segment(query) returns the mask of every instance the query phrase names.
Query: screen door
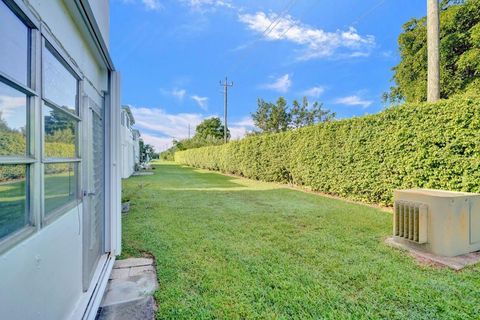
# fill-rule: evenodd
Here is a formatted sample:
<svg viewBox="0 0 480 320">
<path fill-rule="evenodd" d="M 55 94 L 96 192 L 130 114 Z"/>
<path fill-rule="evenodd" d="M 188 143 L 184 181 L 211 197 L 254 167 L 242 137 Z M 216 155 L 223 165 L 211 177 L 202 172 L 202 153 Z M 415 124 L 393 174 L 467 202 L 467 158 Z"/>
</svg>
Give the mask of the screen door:
<svg viewBox="0 0 480 320">
<path fill-rule="evenodd" d="M 103 111 L 103 102 L 101 107 L 90 98 L 86 98 L 88 109 L 85 113 L 86 122 L 84 136 L 84 178 L 84 188 L 83 192 L 84 200 L 83 229 L 83 286 L 84 290 L 88 290 L 93 276 L 101 257 L 105 252 L 104 246 L 105 234 L 105 156 L 104 134 L 105 130 Z"/>
</svg>

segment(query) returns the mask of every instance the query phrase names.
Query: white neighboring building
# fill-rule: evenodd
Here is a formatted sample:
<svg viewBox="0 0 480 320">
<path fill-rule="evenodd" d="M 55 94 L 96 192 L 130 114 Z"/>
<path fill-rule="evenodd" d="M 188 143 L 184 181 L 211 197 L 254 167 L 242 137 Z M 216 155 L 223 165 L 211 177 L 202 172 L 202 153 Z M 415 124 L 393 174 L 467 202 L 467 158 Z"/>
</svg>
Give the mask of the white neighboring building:
<svg viewBox="0 0 480 320">
<path fill-rule="evenodd" d="M 139 144 L 140 134 L 138 130 L 131 128 L 135 123 L 135 121 L 129 106 L 123 105 L 121 112 L 121 136 L 120 134 L 121 139 L 122 161 L 121 166 L 122 178 L 127 178 L 131 176 L 135 171 L 135 165 L 140 163 L 140 149 Z"/>
<path fill-rule="evenodd" d="M 109 0 L 0 0 L 0 115 L 0 213 L 0 319 L 95 319 L 115 258 L 121 252 L 120 174 L 120 82 L 109 54 Z"/>
<path fill-rule="evenodd" d="M 140 165 L 140 142 L 141 136 L 140 132 L 136 129 L 134 129 L 132 130 L 133 136 L 133 156 L 134 166 L 139 165 Z"/>
</svg>

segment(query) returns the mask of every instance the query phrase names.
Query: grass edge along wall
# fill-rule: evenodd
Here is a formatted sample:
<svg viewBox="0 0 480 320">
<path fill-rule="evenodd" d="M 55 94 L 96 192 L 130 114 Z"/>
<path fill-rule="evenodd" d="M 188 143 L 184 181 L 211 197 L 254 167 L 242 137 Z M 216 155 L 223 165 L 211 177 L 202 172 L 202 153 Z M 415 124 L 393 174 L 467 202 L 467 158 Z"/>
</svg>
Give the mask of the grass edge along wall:
<svg viewBox="0 0 480 320">
<path fill-rule="evenodd" d="M 176 152 L 175 161 L 181 164 L 238 175 L 253 179 L 293 184 L 353 200 L 392 206 L 394 189 L 421 188 L 444 189 L 453 191 L 480 192 L 480 94 L 469 94 L 433 103 L 412 103 L 391 107 L 377 114 L 330 122 L 276 134 L 267 134 L 249 137 L 220 146 L 213 146 Z"/>
</svg>

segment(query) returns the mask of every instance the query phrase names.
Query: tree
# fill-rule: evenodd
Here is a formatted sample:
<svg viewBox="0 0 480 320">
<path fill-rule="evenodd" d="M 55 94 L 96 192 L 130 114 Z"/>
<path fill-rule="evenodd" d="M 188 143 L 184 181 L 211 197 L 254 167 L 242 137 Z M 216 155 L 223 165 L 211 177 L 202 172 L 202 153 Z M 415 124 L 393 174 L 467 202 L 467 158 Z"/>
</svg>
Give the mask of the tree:
<svg viewBox="0 0 480 320">
<path fill-rule="evenodd" d="M 275 105 L 274 103 L 266 102 L 262 99 L 257 99 L 257 108 L 256 112 L 252 114 L 252 118 L 256 127 L 260 129 L 264 132 L 279 132 L 287 130 L 291 120 L 291 114 L 289 113 L 286 101 L 283 97 L 279 97 Z"/>
<path fill-rule="evenodd" d="M 194 137 L 198 139 L 207 139 L 211 138 L 218 139 L 224 139 L 224 126 L 221 121 L 218 117 L 211 117 L 213 118 L 206 119 L 199 124 L 196 128 L 196 132 Z M 227 137 L 230 138 L 230 132 L 228 129 L 227 133 Z"/>
<path fill-rule="evenodd" d="M 280 97 L 275 104 L 268 102 L 266 102 L 262 99 L 258 99 L 256 112 L 252 114 L 252 118 L 256 127 L 260 129 L 263 132 L 268 132 L 273 133 L 285 131 L 289 129 L 294 129 L 315 124 L 315 123 L 332 121 L 336 114 L 324 108 L 322 103 L 315 102 L 310 106 L 308 99 L 304 97 L 301 105 L 297 100 L 293 100 L 291 110 L 287 105 L 286 100 L 282 97 Z"/>
<path fill-rule="evenodd" d="M 191 138 L 178 140 L 174 139 L 173 142 L 173 146 L 167 150 L 163 151 L 160 155 L 162 159 L 169 160 L 173 160 L 174 154 L 177 151 L 179 151 L 207 146 L 224 144 L 224 126 L 221 121 L 218 117 L 211 117 L 213 118 L 206 119 L 202 122 L 196 127 L 195 135 Z M 230 131 L 227 132 L 227 137 L 230 138 Z"/>
<path fill-rule="evenodd" d="M 327 109 L 323 109 L 323 104 L 318 102 L 314 102 L 310 108 L 308 98 L 304 96 L 301 106 L 297 100 L 293 100 L 292 104 L 293 106 L 291 110 L 291 122 L 290 126 L 293 128 L 298 128 L 315 124 L 321 122 L 325 122 L 333 120 L 336 114 Z"/>
<path fill-rule="evenodd" d="M 145 163 L 153 159 L 154 155 L 155 155 L 155 151 L 153 146 L 149 144 L 145 144 L 143 140 L 141 139 L 140 138 L 139 143 L 140 163 Z"/>
<path fill-rule="evenodd" d="M 49 113 L 44 116 L 45 126 L 45 132 L 47 136 L 53 136 L 56 132 L 60 131 L 64 132 L 63 136 L 67 137 L 74 136 L 75 130 L 75 122 L 66 114 L 60 111 L 55 109 L 51 109 Z"/>
<path fill-rule="evenodd" d="M 2 111 L 0 111 L 0 132 L 10 132 L 11 130 L 8 125 L 8 124 L 5 119 L 4 119 L 2 115 Z"/>
<path fill-rule="evenodd" d="M 480 0 L 467 0 L 465 1 L 442 1 L 441 7 L 440 46 L 440 76 L 441 98 L 446 98 L 466 90 L 474 90 L 480 86 Z M 403 101 L 410 102 L 426 101 L 427 95 L 427 41 L 426 17 L 419 19 L 414 18 L 404 24 L 403 31 L 398 40 L 401 59 L 400 63 L 393 68 L 393 80 L 395 84 L 385 98 L 395 103 Z"/>
<path fill-rule="evenodd" d="M 224 129 L 220 119 L 217 117 L 211 117 L 213 118 L 206 119 L 199 124 L 196 128 L 194 137 L 201 138 L 212 137 L 219 138 L 223 137 L 224 131 Z"/>
<path fill-rule="evenodd" d="M 299 128 L 305 125 L 307 116 L 307 109 L 308 105 L 305 102 L 305 97 L 301 106 L 297 100 L 293 100 L 292 104 L 293 106 L 291 110 L 292 120 L 291 118 L 291 123 L 293 128 Z"/>
</svg>

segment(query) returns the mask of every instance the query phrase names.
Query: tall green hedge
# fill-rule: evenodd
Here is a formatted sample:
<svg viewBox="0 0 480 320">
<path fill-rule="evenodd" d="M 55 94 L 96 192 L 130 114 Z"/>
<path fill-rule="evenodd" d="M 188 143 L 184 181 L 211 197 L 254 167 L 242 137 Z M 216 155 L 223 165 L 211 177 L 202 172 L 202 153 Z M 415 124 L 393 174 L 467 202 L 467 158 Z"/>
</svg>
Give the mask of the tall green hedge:
<svg viewBox="0 0 480 320">
<path fill-rule="evenodd" d="M 21 133 L 15 132 L 0 131 L 0 156 L 14 156 L 21 157 L 26 155 L 26 138 Z M 65 158 L 75 157 L 75 144 L 70 142 L 51 142 L 45 141 L 45 152 L 48 157 Z M 25 165 L 0 165 L 0 183 L 7 181 L 21 179 L 25 178 Z M 62 173 L 68 171 L 71 165 L 59 164 L 49 164 L 47 173 Z"/>
<path fill-rule="evenodd" d="M 433 104 L 421 103 L 393 107 L 377 114 L 331 122 L 277 134 L 270 134 L 250 137 L 224 145 L 187 150 L 175 153 L 175 161 L 182 164 L 239 175 L 254 179 L 296 184 L 318 191 L 355 200 L 386 205 L 392 205 L 393 189 L 416 188 L 431 188 L 457 191 L 480 192 L 480 96 L 472 94 L 467 96 L 459 96 Z"/>
</svg>

